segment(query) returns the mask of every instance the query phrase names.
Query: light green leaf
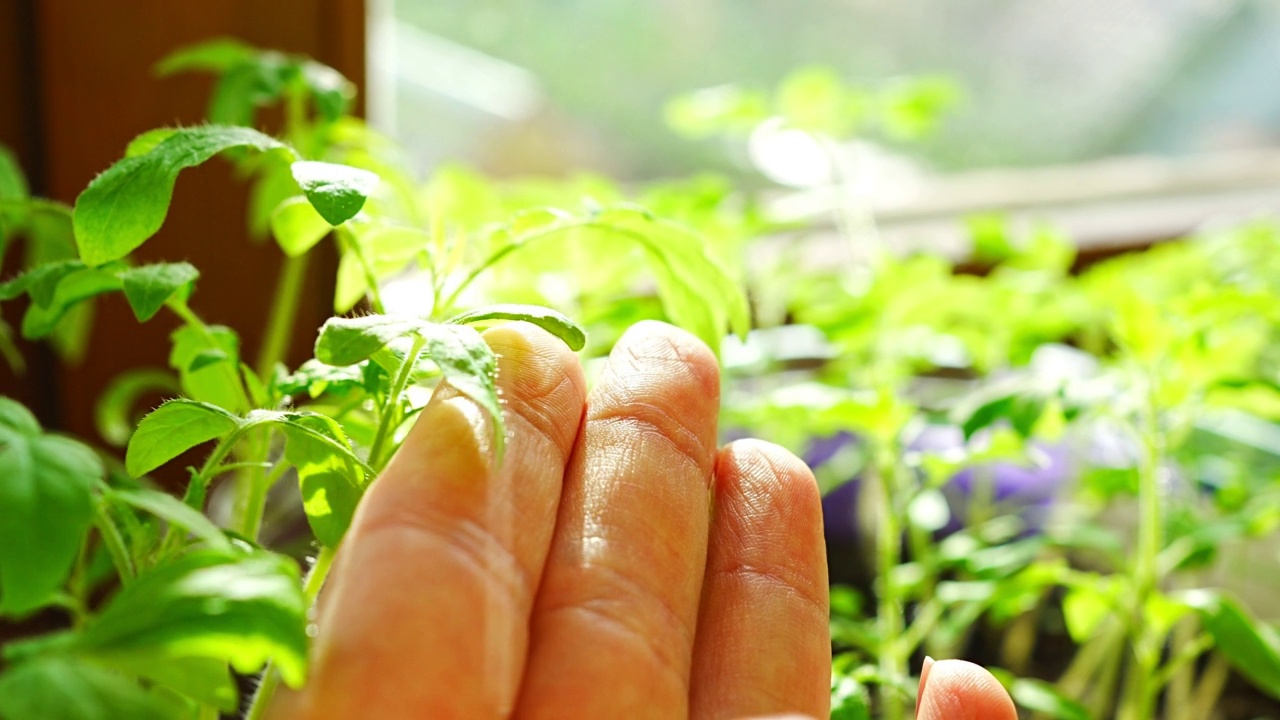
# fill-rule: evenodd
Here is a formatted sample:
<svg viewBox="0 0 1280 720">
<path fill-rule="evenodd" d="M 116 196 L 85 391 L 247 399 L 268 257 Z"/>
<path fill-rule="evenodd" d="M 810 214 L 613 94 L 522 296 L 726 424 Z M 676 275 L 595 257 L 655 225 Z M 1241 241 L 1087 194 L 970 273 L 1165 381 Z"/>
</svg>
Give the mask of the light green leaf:
<svg viewBox="0 0 1280 720">
<path fill-rule="evenodd" d="M 289 558 L 263 552 L 246 555 L 234 555 L 214 550 L 196 550 L 144 572 L 112 598 L 97 617 L 83 631 L 75 647 L 106 659 L 115 654 L 145 653 L 158 658 L 212 658 L 228 661 L 239 673 L 253 673 L 271 659 L 291 687 L 299 687 L 306 676 L 306 606 L 297 567 Z"/>
<path fill-rule="evenodd" d="M 88 447 L 67 438 L 42 434 L 32 418 L 7 400 L 3 404 L 4 425 L 0 427 L 0 508 L 5 508 L 0 514 L 0 612 L 18 615 L 39 607 L 62 585 L 82 545 L 91 520 L 92 508 L 91 487 L 105 475 L 102 462 Z"/>
<path fill-rule="evenodd" d="M 5 147 L 0 144 L 0 200 L 23 200 L 29 196 L 29 191 L 25 177 L 14 155 Z"/>
<path fill-rule="evenodd" d="M 66 276 L 86 268 L 82 261 L 74 259 L 49 262 L 39 265 L 0 285 L 0 301 L 13 299 L 25 293 L 29 294 L 36 303 L 42 307 L 48 307 L 53 301 L 57 286 Z"/>
<path fill-rule="evenodd" d="M 81 258 L 88 264 L 94 266 L 122 258 L 142 244 L 160 228 L 167 214 L 175 182 L 181 170 L 201 164 L 220 152 L 234 148 L 252 148 L 260 151 L 281 150 L 294 155 L 292 150 L 279 141 L 250 128 L 209 125 L 178 129 L 146 154 L 123 159 L 95 178 L 76 200 L 73 216 L 75 235 Z"/>
<path fill-rule="evenodd" d="M 356 94 L 355 85 L 335 69 L 315 61 L 307 60 L 301 66 L 302 78 L 310 92 L 317 111 L 321 117 L 331 122 L 336 120 L 347 113 Z"/>
<path fill-rule="evenodd" d="M 378 184 L 378 178 L 374 173 L 345 165 L 313 161 L 299 161 L 292 164 L 293 176 L 319 214 L 331 225 L 338 226 L 355 216 Z"/>
<path fill-rule="evenodd" d="M 528 305 L 503 304 L 484 307 L 457 315 L 447 322 L 455 324 L 483 324 L 495 321 L 522 321 L 535 324 L 559 338 L 572 350 L 576 352 L 584 347 L 586 340 L 585 332 L 570 319 L 557 311 L 540 306 Z"/>
<path fill-rule="evenodd" d="M 450 385 L 480 405 L 494 421 L 496 456 L 502 457 L 505 432 L 503 417 L 495 383 L 496 360 L 491 349 L 475 329 L 465 326 L 433 323 L 408 316 L 376 315 L 356 318 L 331 318 L 322 326 L 315 348 L 316 358 L 327 364 L 339 366 L 351 365 L 369 358 L 395 340 L 414 334 L 424 338 L 423 353 L 434 362 Z"/>
<path fill-rule="evenodd" d="M 149 130 L 136 137 L 126 146 L 125 158 L 148 154 L 162 142 L 166 140 L 176 132 L 177 128 L 162 127 Z"/>
<path fill-rule="evenodd" d="M 254 61 L 262 51 L 233 38 L 216 38 L 177 50 L 160 61 L 155 68 L 155 72 L 160 76 L 195 70 L 222 73 L 237 65 Z"/>
<path fill-rule="evenodd" d="M 137 424 L 132 411 L 139 398 L 149 392 L 176 394 L 179 388 L 177 379 L 169 372 L 156 369 L 138 369 L 125 372 L 113 379 L 101 395 L 95 407 L 95 426 L 99 433 L 110 445 L 123 446 L 127 443 Z"/>
<path fill-rule="evenodd" d="M 315 536 L 324 546 L 337 548 L 349 526 L 363 491 L 364 475 L 359 466 L 352 458 L 334 451 L 333 444 L 349 447 L 348 441 L 340 426 L 332 419 L 318 414 L 298 417 L 282 426 L 286 438 L 285 459 L 297 469 L 304 509 Z M 331 442 L 326 443 L 315 437 L 315 433 L 326 436 Z M 313 432 L 305 432 L 298 426 L 304 426 Z"/>
<path fill-rule="evenodd" d="M 1255 618 L 1235 600 L 1221 593 L 1208 590 L 1193 590 L 1181 594 L 1176 598 L 1198 612 L 1204 629 L 1214 638 L 1215 649 L 1227 657 L 1235 668 L 1258 688 L 1274 698 L 1280 698 L 1280 639 L 1274 629 Z"/>
<path fill-rule="evenodd" d="M 239 338 L 232 329 L 217 325 L 208 327 L 208 332 L 189 326 L 183 326 L 171 334 L 172 347 L 169 359 L 169 365 L 178 371 L 183 394 L 192 399 L 214 404 L 238 414 L 248 410 L 239 389 L 236 371 L 239 361 Z"/>
<path fill-rule="evenodd" d="M 51 655 L 36 658 L 12 667 L 0 677 L 0 716 L 8 720 L 117 720 L 123 718 L 134 720 L 173 720 L 169 706 L 161 699 L 149 693 L 135 682 L 99 666 L 70 657 Z"/>
<path fill-rule="evenodd" d="M 358 255 L 355 251 L 349 250 L 342 254 L 338 265 L 334 296 L 334 314 L 343 314 L 349 311 L 363 299 L 368 289 L 368 280 L 361 263 Z"/>
<path fill-rule="evenodd" d="M 108 498 L 145 511 L 169 523 L 185 529 L 213 548 L 230 552 L 231 545 L 222 530 L 200 512 L 167 493 L 143 488 L 125 489 L 109 489 L 106 494 Z"/>
<path fill-rule="evenodd" d="M 146 265 L 127 269 L 120 273 L 124 293 L 138 321 L 143 322 L 148 320 L 176 293 L 188 294 L 199 275 L 198 270 L 187 262 Z"/>
<path fill-rule="evenodd" d="M 216 405 L 185 399 L 179 399 L 166 402 L 142 420 L 129 442 L 126 452 L 126 470 L 136 478 L 151 471 L 191 448 L 235 431 L 241 424 L 241 420 Z"/>
<path fill-rule="evenodd" d="M 25 406 L 9 398 L 0 396 L 0 427 L 7 428 L 24 435 L 38 434 L 41 430 L 38 420 Z"/>
<path fill-rule="evenodd" d="M 339 426 L 328 417 L 309 411 L 272 411 L 259 409 L 251 411 L 243 420 L 243 428 L 247 429 L 260 424 L 269 424 L 278 426 L 292 437 L 306 436 L 311 442 L 305 442 L 307 449 L 294 455 L 295 459 L 304 460 L 313 458 L 312 450 L 319 446 L 326 448 L 325 452 L 336 455 L 355 466 L 361 472 L 361 476 L 349 475 L 357 486 L 363 485 L 359 477 L 367 476 L 371 477 L 376 473 L 355 454 Z"/>
<path fill-rule="evenodd" d="M 1052 685 L 1041 680 L 1018 678 L 1013 681 L 1010 694 L 1018 705 L 1035 713 L 1042 713 L 1055 720 L 1092 720 L 1088 710 L 1078 703 L 1064 696 Z"/>
<path fill-rule="evenodd" d="M 306 198 L 298 196 L 287 199 L 279 205 L 271 217 L 270 224 L 272 233 L 280 247 L 287 256 L 296 257 L 304 254 L 332 231 L 332 227 L 317 211 Z"/>
<path fill-rule="evenodd" d="M 215 708 L 224 714 L 233 714 L 239 708 L 239 693 L 227 662 L 219 659 L 198 657 L 176 658 L 161 656 L 157 657 L 144 653 L 117 653 L 101 659 L 114 669 L 144 678 L 196 701 Z"/>
</svg>

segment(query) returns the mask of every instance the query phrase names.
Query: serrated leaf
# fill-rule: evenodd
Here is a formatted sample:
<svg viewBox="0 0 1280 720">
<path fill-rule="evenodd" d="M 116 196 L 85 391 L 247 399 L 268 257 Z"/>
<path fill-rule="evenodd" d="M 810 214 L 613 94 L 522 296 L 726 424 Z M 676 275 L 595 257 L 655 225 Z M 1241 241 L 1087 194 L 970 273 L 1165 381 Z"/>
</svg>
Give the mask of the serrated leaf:
<svg viewBox="0 0 1280 720">
<path fill-rule="evenodd" d="M 297 471 L 304 510 L 317 540 L 327 547 L 337 548 L 346 532 L 363 493 L 364 473 L 351 458 L 334 451 L 333 443 L 348 447 L 348 441 L 340 426 L 333 419 L 320 415 L 311 415 L 296 418 L 282 426 L 286 439 L 285 458 Z M 331 439 L 330 443 L 323 442 L 310 433 L 300 431 L 300 425 Z"/>
<path fill-rule="evenodd" d="M 176 50 L 156 64 L 155 71 L 161 77 L 176 73 L 195 70 L 222 73 L 237 65 L 253 61 L 262 51 L 235 38 L 216 38 Z"/>
<path fill-rule="evenodd" d="M 132 720 L 172 720 L 173 716 L 169 706 L 159 698 L 149 693 L 134 681 L 91 663 L 65 656 L 52 655 L 35 658 L 12 667 L 0 676 L 0 716 L 8 720 L 111 720 L 117 718 L 128 718 Z"/>
<path fill-rule="evenodd" d="M 6 401 L 4 412 L 6 424 L 0 427 L 0 507 L 5 508 L 0 514 L 0 613 L 22 614 L 40 606 L 62 585 L 82 545 L 91 520 L 92 508 L 91 487 L 105 474 L 102 462 L 88 447 L 67 438 L 43 434 L 30 418 Z"/>
<path fill-rule="evenodd" d="M 238 429 L 241 423 L 240 419 L 218 406 L 192 400 L 178 399 L 167 402 L 142 419 L 130 440 L 126 452 L 126 469 L 133 477 L 139 477 L 151 471 L 191 448 L 214 439 L 220 438 Z"/>
<path fill-rule="evenodd" d="M 215 550 L 196 550 L 143 572 L 106 604 L 100 614 L 84 629 L 75 646 L 80 651 L 107 658 L 115 654 L 146 653 L 157 658 L 213 658 L 229 662 L 238 672 L 248 674 L 258 670 L 271 659 L 291 687 L 299 687 L 306 676 L 306 606 L 296 565 L 287 558 L 263 552 L 239 556 Z"/>
<path fill-rule="evenodd" d="M 145 511 L 173 525 L 183 528 L 213 548 L 230 552 L 231 545 L 222 530 L 200 512 L 167 493 L 142 488 L 132 489 L 109 489 L 107 496 L 111 499 Z"/>
<path fill-rule="evenodd" d="M 178 293 L 189 293 L 192 286 L 199 276 L 198 270 L 187 262 L 146 265 L 127 269 L 121 272 L 119 276 L 123 284 L 123 291 L 138 321 L 145 322 L 154 316 L 171 297 Z"/>
<path fill-rule="evenodd" d="M 247 148 L 263 151 L 278 150 L 293 151 L 276 139 L 246 127 L 208 125 L 177 130 L 148 153 L 120 160 L 93 180 L 77 199 L 73 213 L 75 237 L 81 258 L 91 267 L 122 258 L 142 244 L 160 228 L 166 216 L 177 176 L 184 169 L 200 165 L 218 153 L 233 148 Z"/>
<path fill-rule="evenodd" d="M 0 285 L 0 301 L 7 301 L 26 293 L 41 307 L 48 307 L 53 301 L 57 286 L 66 276 L 85 268 L 83 262 L 74 259 L 49 262 L 39 265 Z"/>
<path fill-rule="evenodd" d="M 457 315 L 447 322 L 455 324 L 482 324 L 494 321 L 522 321 L 535 324 L 559 338 L 573 351 L 580 351 L 585 345 L 586 339 L 585 332 L 569 318 L 558 312 L 549 308 L 531 305 L 502 304 L 484 307 Z"/>
<path fill-rule="evenodd" d="M 162 127 L 149 130 L 135 137 L 126 147 L 124 157 L 132 157 L 149 153 L 161 143 L 177 132 L 177 128 Z"/>
<path fill-rule="evenodd" d="M 378 185 L 378 178 L 374 173 L 345 165 L 313 161 L 298 161 L 291 166 L 293 177 L 317 212 L 331 225 L 338 226 L 355 216 L 361 209 L 369 196 Z"/>
<path fill-rule="evenodd" d="M 287 256 L 296 257 L 304 254 L 332 231 L 332 227 L 317 211 L 305 197 L 291 197 L 281 203 L 271 216 L 270 227 L 273 235 L 281 249 Z"/>
<path fill-rule="evenodd" d="M 1221 593 L 1208 590 L 1194 590 L 1183 593 L 1175 598 L 1198 612 L 1203 627 L 1214 639 L 1215 649 L 1227 657 L 1235 668 L 1258 688 L 1274 698 L 1280 698 L 1280 639 L 1275 630 L 1255 618 L 1235 600 Z"/>
<path fill-rule="evenodd" d="M 160 392 L 175 394 L 179 388 L 177 380 L 170 372 L 154 369 L 140 369 L 125 372 L 113 379 L 100 396 L 95 408 L 95 426 L 100 435 L 111 445 L 125 446 L 137 425 L 133 415 L 134 406 L 142 395 L 151 392 Z"/>
</svg>

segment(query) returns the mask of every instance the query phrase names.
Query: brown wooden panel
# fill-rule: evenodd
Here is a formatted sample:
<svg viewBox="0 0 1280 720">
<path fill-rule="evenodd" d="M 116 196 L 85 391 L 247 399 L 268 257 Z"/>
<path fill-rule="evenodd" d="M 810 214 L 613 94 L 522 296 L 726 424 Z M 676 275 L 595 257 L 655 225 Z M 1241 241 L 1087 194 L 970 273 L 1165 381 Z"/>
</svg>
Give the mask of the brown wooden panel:
<svg viewBox="0 0 1280 720">
<path fill-rule="evenodd" d="M 237 0 L 94 2 L 79 0 L 40 0 L 34 7 L 40 126 L 44 149 L 40 162 L 46 196 L 71 203 L 92 177 L 118 158 L 129 140 L 146 129 L 164 125 L 197 123 L 202 119 L 212 80 L 199 75 L 154 78 L 151 67 L 174 48 L 218 36 L 233 36 L 261 46 L 308 54 L 332 65 L 363 85 L 364 22 L 362 0 Z M 209 322 L 226 324 L 240 331 L 246 359 L 256 353 L 281 258 L 272 245 L 250 245 L 244 227 L 245 193 L 225 163 L 216 162 L 182 174 L 165 228 L 137 254 L 139 260 L 189 260 L 203 273 L 191 306 Z M 169 335 L 178 322 L 163 313 L 146 325 L 138 325 L 121 297 L 106 297 L 100 304 L 86 363 L 58 371 L 59 402 L 64 430 L 93 438 L 91 402 L 110 379 L 129 367 L 166 365 Z M 314 339 L 314 331 L 328 314 L 332 257 L 312 264 L 293 339 L 292 360 L 300 360 Z"/>
</svg>

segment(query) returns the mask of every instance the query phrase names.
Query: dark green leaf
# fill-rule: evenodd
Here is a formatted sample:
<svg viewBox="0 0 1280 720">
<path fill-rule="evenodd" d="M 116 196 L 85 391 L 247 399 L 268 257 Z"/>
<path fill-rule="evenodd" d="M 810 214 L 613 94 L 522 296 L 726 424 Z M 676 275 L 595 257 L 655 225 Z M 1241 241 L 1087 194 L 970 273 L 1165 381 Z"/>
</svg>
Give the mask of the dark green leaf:
<svg viewBox="0 0 1280 720">
<path fill-rule="evenodd" d="M 135 404 L 144 394 L 158 392 L 175 395 L 179 388 L 177 380 L 170 372 L 153 369 L 139 369 L 125 372 L 114 379 L 102 393 L 95 408 L 95 426 L 101 436 L 112 445 L 125 446 L 137 425 L 133 411 Z"/>
<path fill-rule="evenodd" d="M 157 63 L 155 70 L 158 75 L 163 76 L 194 70 L 221 73 L 241 64 L 254 61 L 261 51 L 234 38 L 217 38 L 179 49 Z"/>
<path fill-rule="evenodd" d="M 11 614 L 21 614 L 40 606 L 62 585 L 80 549 L 91 520 L 92 506 L 91 487 L 105 474 L 102 462 L 88 447 L 66 438 L 42 434 L 32 420 L 7 401 L 3 404 L 6 424 L 0 427 L 0 508 L 4 509 L 0 514 L 0 611 Z"/>
<path fill-rule="evenodd" d="M 146 154 L 123 159 L 95 178 L 77 199 L 73 216 L 75 235 L 81 258 L 88 264 L 94 266 L 124 257 L 158 231 L 166 217 L 175 182 L 181 170 L 200 165 L 218 153 L 233 148 L 250 148 L 263 151 L 280 149 L 292 153 L 282 142 L 249 128 L 210 125 L 179 129 Z"/>
<path fill-rule="evenodd" d="M 10 720 L 171 720 L 173 716 L 167 704 L 124 676 L 82 660 L 60 656 L 44 656 L 19 664 L 0 676 L 0 717 Z"/>
<path fill-rule="evenodd" d="M 378 184 L 378 176 L 368 171 L 340 164 L 311 161 L 299 161 L 292 165 L 293 177 L 322 218 L 334 226 L 340 225 L 356 215 Z"/>
<path fill-rule="evenodd" d="M 111 489 L 108 493 L 109 498 L 143 510 L 163 520 L 186 530 L 213 548 L 227 551 L 231 551 L 231 545 L 222 530 L 201 513 L 167 493 L 141 488 L 135 489 Z"/>
<path fill-rule="evenodd" d="M 239 672 L 248 674 L 259 670 L 268 659 L 274 661 L 288 685 L 298 687 L 305 677 L 307 644 L 306 627 L 306 606 L 296 565 L 287 558 L 267 553 L 235 555 L 213 550 L 197 550 L 150 569 L 121 590 L 83 631 L 76 646 L 81 650 L 108 659 L 115 654 L 147 653 L 155 657 L 189 658 L 196 657 L 226 660 Z"/>
<path fill-rule="evenodd" d="M 14 155 L 5 146 L 0 146 L 0 200 L 21 200 L 28 197 L 29 192 L 26 180 Z"/>
<path fill-rule="evenodd" d="M 176 293 L 189 294 L 192 286 L 199 276 L 198 270 L 187 262 L 153 264 L 126 269 L 120 273 L 124 293 L 137 319 L 141 322 L 147 321 Z"/>
<path fill-rule="evenodd" d="M 574 352 L 581 350 L 585 344 L 586 338 L 584 331 L 570 319 L 557 311 L 542 306 L 505 304 L 484 307 L 455 316 L 448 321 L 455 324 L 482 324 L 494 321 L 523 321 L 535 324 L 559 338 Z"/>
<path fill-rule="evenodd" d="M 239 419 L 218 406 L 186 399 L 177 399 L 165 403 L 144 418 L 130 440 L 126 452 L 126 470 L 136 478 L 160 466 L 189 449 L 208 441 L 222 437 L 238 429 L 241 423 Z"/>
<path fill-rule="evenodd" d="M 332 227 L 317 211 L 305 197 L 293 197 L 280 204 L 271 217 L 270 224 L 272 233 L 280 247 L 287 256 L 296 257 L 304 254 L 332 231 Z"/>
<path fill-rule="evenodd" d="M 349 443 L 340 426 L 333 419 L 320 415 L 308 415 L 295 418 L 282 428 L 286 437 L 285 459 L 297 469 L 304 509 L 315 536 L 325 546 L 337 548 L 347 530 L 363 491 L 364 474 L 352 458 L 334 450 L 334 442 L 348 448 Z M 315 437 L 315 432 L 328 437 L 331 442 L 327 443 Z M 299 426 L 304 426 L 313 432 L 303 432 Z"/>
<path fill-rule="evenodd" d="M 1199 612 L 1203 628 L 1213 636 L 1216 649 L 1227 657 L 1238 671 L 1264 692 L 1275 698 L 1280 698 L 1280 639 L 1274 629 L 1255 618 L 1236 601 L 1220 593 L 1207 590 L 1194 590 L 1182 594 L 1176 598 Z"/>
</svg>

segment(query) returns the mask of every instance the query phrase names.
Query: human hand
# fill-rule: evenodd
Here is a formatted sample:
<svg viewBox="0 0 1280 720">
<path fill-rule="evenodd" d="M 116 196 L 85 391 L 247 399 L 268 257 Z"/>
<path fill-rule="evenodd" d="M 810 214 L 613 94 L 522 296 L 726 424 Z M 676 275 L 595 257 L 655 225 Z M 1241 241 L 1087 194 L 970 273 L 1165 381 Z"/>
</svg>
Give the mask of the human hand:
<svg viewBox="0 0 1280 720">
<path fill-rule="evenodd" d="M 696 338 L 659 323 L 641 323 L 622 337 L 589 397 L 579 361 L 558 340 L 529 324 L 513 324 L 489 330 L 485 337 L 499 357 L 498 383 L 505 401 L 508 439 L 503 464 L 492 464 L 490 422 L 475 404 L 443 385 L 423 411 L 406 441 L 360 507 L 321 599 L 311 678 L 304 689 L 277 697 L 270 716 L 277 719 L 495 717 L 745 717 L 787 712 L 826 718 L 829 706 L 830 653 L 827 582 L 820 499 L 813 477 L 801 461 L 777 446 L 747 440 L 716 449 L 719 380 L 715 357 Z M 983 689 L 948 662 L 932 670 L 942 711 Z M 928 706 L 936 690 L 931 684 L 922 705 Z M 920 716 L 958 720 L 963 715 Z"/>
</svg>

